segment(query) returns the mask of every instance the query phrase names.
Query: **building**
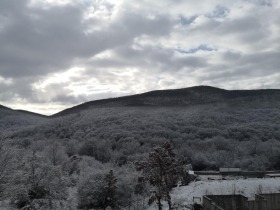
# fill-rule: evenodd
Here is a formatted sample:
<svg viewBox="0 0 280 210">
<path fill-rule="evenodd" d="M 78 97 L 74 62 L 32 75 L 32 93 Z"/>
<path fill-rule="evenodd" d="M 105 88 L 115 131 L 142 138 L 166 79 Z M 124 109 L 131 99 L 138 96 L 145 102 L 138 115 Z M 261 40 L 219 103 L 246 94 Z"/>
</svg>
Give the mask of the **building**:
<svg viewBox="0 0 280 210">
<path fill-rule="evenodd" d="M 242 195 L 208 195 L 203 197 L 203 209 L 206 210 L 280 210 L 280 193 L 273 193 L 271 194 L 256 194 L 255 196 L 255 200 L 248 200 L 248 198 Z"/>
</svg>

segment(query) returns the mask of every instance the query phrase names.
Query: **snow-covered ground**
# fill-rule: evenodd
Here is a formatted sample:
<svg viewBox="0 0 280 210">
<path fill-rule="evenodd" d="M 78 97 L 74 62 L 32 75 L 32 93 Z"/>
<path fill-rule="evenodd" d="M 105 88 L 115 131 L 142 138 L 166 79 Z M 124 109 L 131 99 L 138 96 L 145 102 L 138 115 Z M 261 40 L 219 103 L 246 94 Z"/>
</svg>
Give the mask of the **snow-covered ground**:
<svg viewBox="0 0 280 210">
<path fill-rule="evenodd" d="M 199 197 L 202 199 L 203 195 L 218 194 L 241 194 L 248 197 L 250 199 L 254 199 L 255 194 L 260 193 L 280 193 L 280 178 L 266 178 L 262 179 L 254 178 L 248 179 L 224 180 L 206 180 L 194 182 L 190 183 L 188 186 L 178 187 L 173 190 L 172 194 L 173 202 L 178 203 L 184 205 L 193 204 L 193 197 Z M 151 206 L 148 210 L 156 209 L 155 206 Z M 180 209 L 188 209 L 186 208 L 177 208 Z M 164 210 L 168 208 L 165 207 Z"/>
<path fill-rule="evenodd" d="M 201 177 L 201 181 L 193 182 L 186 186 L 178 187 L 173 190 L 172 195 L 173 203 L 180 204 L 177 210 L 185 210 L 190 209 L 181 206 L 188 206 L 193 203 L 193 198 L 196 197 L 201 198 L 205 195 L 216 194 L 242 194 L 250 199 L 254 199 L 255 194 L 262 193 L 280 193 L 280 178 L 269 178 L 257 179 L 259 178 L 241 179 L 219 180 L 222 177 L 215 176 L 207 177 Z M 69 193 L 71 194 L 69 202 L 73 204 L 72 208 L 66 208 L 69 209 L 75 209 L 76 197 L 76 192 L 74 189 Z M 5 208 L 4 202 L 1 202 L 3 206 L 1 208 L 0 206 L 0 210 L 4 210 L 13 209 L 7 205 Z M 149 210 L 156 210 L 158 206 L 153 205 L 146 209 Z M 164 210 L 168 209 L 165 202 L 163 202 L 164 206 Z M 208 180 L 209 177 L 213 180 Z M 140 204 L 143 201 L 139 201 Z M 145 204 L 147 201 L 145 199 Z"/>
</svg>

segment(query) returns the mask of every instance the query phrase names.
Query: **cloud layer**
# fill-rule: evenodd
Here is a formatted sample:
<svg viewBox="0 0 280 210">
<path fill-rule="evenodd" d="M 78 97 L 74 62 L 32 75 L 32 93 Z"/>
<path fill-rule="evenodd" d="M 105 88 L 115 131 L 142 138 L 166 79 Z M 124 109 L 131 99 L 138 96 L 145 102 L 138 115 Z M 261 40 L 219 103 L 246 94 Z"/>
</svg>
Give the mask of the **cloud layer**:
<svg viewBox="0 0 280 210">
<path fill-rule="evenodd" d="M 198 85 L 210 85 L 231 89 L 280 88 L 280 5 L 278 0 L 240 0 L 234 1 L 226 0 L 200 1 L 164 0 L 160 2 L 144 0 L 58 0 L 1 0 L 0 8 L 0 104 L 16 108 L 26 109 L 43 113 L 50 114 L 70 106 L 91 100 L 137 93 L 157 89 L 177 88 Z"/>
</svg>

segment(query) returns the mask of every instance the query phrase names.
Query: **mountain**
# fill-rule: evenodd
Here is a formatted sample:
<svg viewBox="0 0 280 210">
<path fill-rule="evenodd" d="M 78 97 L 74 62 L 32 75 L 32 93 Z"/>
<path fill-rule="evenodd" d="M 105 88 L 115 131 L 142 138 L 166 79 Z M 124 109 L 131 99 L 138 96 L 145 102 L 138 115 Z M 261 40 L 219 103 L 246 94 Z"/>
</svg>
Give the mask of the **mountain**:
<svg viewBox="0 0 280 210">
<path fill-rule="evenodd" d="M 0 105 L 0 109 L 9 109 L 9 108 L 2 105 Z"/>
<path fill-rule="evenodd" d="M 13 110 L 9 108 L 0 104 L 0 112 L 11 110 Z"/>
<path fill-rule="evenodd" d="M 14 110 L 17 112 L 29 115 L 34 116 L 45 118 L 48 118 L 48 116 L 41 114 L 37 113 L 24 110 Z"/>
<path fill-rule="evenodd" d="M 0 131 L 16 131 L 22 129 L 22 128 L 26 128 L 30 126 L 34 126 L 47 121 L 47 116 L 23 110 L 14 110 L 10 108 L 0 105 Z"/>
<path fill-rule="evenodd" d="M 36 205 L 45 208 L 44 204 L 49 202 L 49 191 L 54 192 L 55 199 L 60 198 L 71 202 L 64 207 L 71 210 L 76 207 L 75 201 L 81 198 L 80 193 L 85 190 L 99 189 L 101 185 L 96 181 L 101 180 L 112 169 L 117 179 L 118 198 L 123 198 L 132 200 L 120 200 L 126 209 L 127 205 L 143 198 L 143 203 L 148 200 L 145 196 L 153 189 L 141 183 L 142 173 L 136 171 L 134 163 L 148 159 L 154 150 L 167 142 L 171 144 L 180 162 L 188 164 L 194 170 L 218 170 L 222 167 L 233 167 L 251 171 L 257 171 L 280 170 L 280 98 L 279 90 L 268 90 L 232 91 L 204 86 L 174 90 L 154 91 L 136 95 L 89 102 L 69 109 L 55 115 L 60 117 L 46 117 L 24 111 L 13 110 L 6 107 L 0 106 L 0 163 L 2 157 L 3 167 L 8 166 L 7 180 L 12 180 L 11 184 L 3 186 L 10 190 L 8 195 L 29 184 L 32 178 L 40 177 L 38 184 L 39 188 L 28 188 L 23 196 L 21 190 L 15 199 L 21 199 L 25 202 L 29 195 L 39 195 Z M 57 208 L 52 209 L 61 209 L 63 203 L 59 201 Z M 56 201 L 52 201 L 53 208 Z M 71 192 L 68 197 L 67 192 Z"/>
<path fill-rule="evenodd" d="M 33 145 L 42 144 L 41 150 L 55 143 L 60 144 L 69 155 L 78 154 L 82 156 L 89 156 L 103 163 L 110 162 L 114 164 L 121 165 L 138 160 L 148 155 L 147 153 L 155 146 L 160 145 L 167 141 L 171 142 L 180 156 L 189 158 L 195 170 L 216 169 L 220 167 L 239 167 L 250 170 L 280 169 L 280 90 L 226 90 L 205 86 L 196 87 L 173 90 L 159 90 L 136 95 L 88 102 L 63 111 L 47 119 L 43 117 L 8 109 L 13 115 L 0 121 L 0 125 L 11 122 L 19 124 L 15 126 L 7 125 L 12 132 L 10 136 L 12 142 L 20 147 L 26 147 L 26 143 Z M 24 119 L 29 127 L 24 124 Z"/>
<path fill-rule="evenodd" d="M 122 97 L 105 99 L 87 102 L 64 110 L 51 116 L 53 117 L 58 117 L 76 113 L 81 112 L 79 111 L 90 109 L 96 107 L 118 107 L 137 106 L 141 107 L 146 106 L 154 106 L 158 107 L 169 106 L 183 106 L 198 105 L 214 103 L 221 103 L 229 105 L 237 105 L 237 104 L 246 106 L 251 105 L 261 105 L 259 106 L 267 105 L 271 105 L 280 106 L 280 90 L 275 89 L 257 90 L 226 90 L 209 86 L 198 86 L 194 87 L 180 89 L 162 90 L 158 90 L 140 94 Z"/>
</svg>

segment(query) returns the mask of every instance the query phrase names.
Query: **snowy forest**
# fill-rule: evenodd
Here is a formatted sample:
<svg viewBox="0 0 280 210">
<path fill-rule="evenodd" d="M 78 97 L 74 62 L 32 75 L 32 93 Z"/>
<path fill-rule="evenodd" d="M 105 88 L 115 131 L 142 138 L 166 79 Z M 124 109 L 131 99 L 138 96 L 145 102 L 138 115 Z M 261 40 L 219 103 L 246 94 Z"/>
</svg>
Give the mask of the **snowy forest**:
<svg viewBox="0 0 280 210">
<path fill-rule="evenodd" d="M 245 170 L 252 171 L 275 170 L 280 169 L 280 108 L 278 98 L 274 97 L 275 102 L 258 99 L 259 103 L 239 99 L 229 103 L 203 103 L 195 105 L 179 106 L 98 106 L 60 116 L 47 117 L 26 112 L 17 111 L 4 107 L 0 107 L 0 194 L 1 204 L 13 209 L 148 209 L 150 204 L 155 204 L 160 210 L 162 204 L 167 205 L 170 210 L 179 204 L 173 203 L 170 193 L 173 187 L 179 185 L 187 185 L 189 181 L 187 170 L 217 170 L 221 167 L 239 167 Z"/>
</svg>

